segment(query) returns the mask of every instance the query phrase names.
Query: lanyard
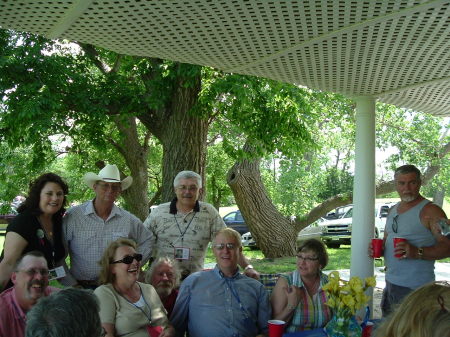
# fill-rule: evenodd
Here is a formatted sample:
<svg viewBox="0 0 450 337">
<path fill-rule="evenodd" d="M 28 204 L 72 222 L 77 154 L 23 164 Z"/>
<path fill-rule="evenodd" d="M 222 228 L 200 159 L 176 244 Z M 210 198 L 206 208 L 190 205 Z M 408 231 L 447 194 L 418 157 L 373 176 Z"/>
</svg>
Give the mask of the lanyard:
<svg viewBox="0 0 450 337">
<path fill-rule="evenodd" d="M 151 309 L 146 300 L 142 292 L 141 286 L 137 283 L 139 287 L 140 291 L 140 298 L 142 298 L 145 304 L 149 310 L 150 311 L 150 315 L 149 315 L 140 307 L 130 301 L 124 296 L 118 292 L 121 297 L 122 297 L 129 303 L 133 306 L 141 311 L 145 316 L 148 320 L 150 324 L 152 323 L 151 318 Z"/>
<path fill-rule="evenodd" d="M 241 311 L 243 312 L 245 317 L 248 318 L 252 318 L 244 307 L 241 302 L 238 294 L 234 286 L 232 281 L 225 277 L 223 278 L 230 289 L 230 290 L 233 296 L 234 296 L 238 303 Z"/>
<path fill-rule="evenodd" d="M 184 231 L 184 232 L 182 231 L 180 226 L 177 220 L 176 215 L 177 214 L 174 214 L 174 218 L 180 233 L 181 243 L 183 247 L 183 244 L 184 236 L 191 224 L 196 215 L 196 212 L 194 212 L 192 217 Z"/>
<path fill-rule="evenodd" d="M 26 324 L 26 320 L 23 314 L 23 311 L 18 308 L 14 300 L 12 302 L 14 309 L 16 313 L 19 317 L 21 321 L 23 321 L 24 324 Z M 14 289 L 13 291 L 15 291 Z"/>
</svg>

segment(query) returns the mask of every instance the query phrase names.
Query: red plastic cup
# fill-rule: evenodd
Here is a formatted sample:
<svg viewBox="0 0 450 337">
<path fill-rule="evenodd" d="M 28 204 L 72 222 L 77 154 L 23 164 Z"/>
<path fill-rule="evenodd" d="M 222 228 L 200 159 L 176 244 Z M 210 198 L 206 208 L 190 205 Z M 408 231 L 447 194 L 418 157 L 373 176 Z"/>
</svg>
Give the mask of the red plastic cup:
<svg viewBox="0 0 450 337">
<path fill-rule="evenodd" d="M 285 323 L 285 321 L 279 320 L 269 320 L 268 323 L 268 327 L 269 337 L 282 337 L 284 329 Z"/>
<path fill-rule="evenodd" d="M 394 237 L 393 239 L 394 249 L 396 248 L 398 243 L 403 242 L 407 241 L 406 240 L 405 238 L 399 237 Z M 394 256 L 397 258 L 400 258 L 404 255 L 402 254 L 395 254 Z"/>
<path fill-rule="evenodd" d="M 362 331 L 362 337 L 371 337 L 372 332 L 374 323 L 372 322 L 367 322 L 365 326 Z"/>
<path fill-rule="evenodd" d="M 372 239 L 373 258 L 379 258 L 382 256 L 383 246 L 383 239 L 375 238 Z"/>
<path fill-rule="evenodd" d="M 148 334 L 151 337 L 159 337 L 162 331 L 163 331 L 163 327 L 161 326 L 146 326 Z"/>
</svg>

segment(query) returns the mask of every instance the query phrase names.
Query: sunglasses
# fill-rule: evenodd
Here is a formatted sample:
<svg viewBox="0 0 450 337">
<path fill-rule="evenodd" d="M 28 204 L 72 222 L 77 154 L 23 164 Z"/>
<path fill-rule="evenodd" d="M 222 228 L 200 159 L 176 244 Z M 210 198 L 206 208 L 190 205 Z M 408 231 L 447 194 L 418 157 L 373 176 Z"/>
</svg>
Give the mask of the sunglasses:
<svg viewBox="0 0 450 337">
<path fill-rule="evenodd" d="M 143 257 L 142 254 L 136 254 L 132 255 L 127 255 L 123 258 L 120 260 L 119 260 L 112 262 L 112 264 L 123 263 L 128 265 L 132 263 L 134 259 L 138 262 L 140 262 L 141 261 Z"/>
<path fill-rule="evenodd" d="M 214 244 L 213 247 L 218 250 L 222 250 L 226 247 L 231 250 L 232 249 L 237 248 L 237 245 L 233 243 L 225 243 L 227 244 L 222 243 L 220 244 Z"/>
<path fill-rule="evenodd" d="M 398 222 L 397 218 L 398 220 L 398 215 L 397 215 L 395 216 L 394 216 L 392 224 L 392 229 L 394 233 L 397 233 L 398 231 L 398 224 L 397 220 Z"/>
</svg>

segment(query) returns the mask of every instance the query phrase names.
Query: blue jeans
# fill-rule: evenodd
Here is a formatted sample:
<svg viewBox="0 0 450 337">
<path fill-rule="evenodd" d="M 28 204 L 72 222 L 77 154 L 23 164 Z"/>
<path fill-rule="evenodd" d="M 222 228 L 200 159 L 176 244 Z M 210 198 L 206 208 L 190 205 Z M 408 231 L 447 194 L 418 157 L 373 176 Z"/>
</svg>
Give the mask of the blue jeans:
<svg viewBox="0 0 450 337">
<path fill-rule="evenodd" d="M 399 304 L 403 299 L 405 297 L 414 290 L 414 289 L 393 284 L 385 280 L 386 286 L 384 289 L 381 302 L 382 316 L 384 318 L 389 315 L 395 305 Z"/>
</svg>

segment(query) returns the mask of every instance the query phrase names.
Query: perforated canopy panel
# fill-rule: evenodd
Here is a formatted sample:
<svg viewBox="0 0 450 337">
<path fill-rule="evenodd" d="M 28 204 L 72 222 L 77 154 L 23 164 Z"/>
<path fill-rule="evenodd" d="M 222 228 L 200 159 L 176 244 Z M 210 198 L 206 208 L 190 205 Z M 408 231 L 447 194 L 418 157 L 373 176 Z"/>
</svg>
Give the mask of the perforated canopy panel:
<svg viewBox="0 0 450 337">
<path fill-rule="evenodd" d="M 155 57 L 189 63 L 210 66 L 231 72 L 254 75 L 302 85 L 312 88 L 351 95 L 369 95 L 378 97 L 381 101 L 437 115 L 450 115 L 450 1 L 373 0 L 330 0 L 280 1 L 208 0 L 162 1 L 64 1 L 49 0 L 45 1 L 0 0 L 0 27 L 40 34 L 50 38 L 68 39 L 96 45 L 125 54 Z"/>
</svg>

